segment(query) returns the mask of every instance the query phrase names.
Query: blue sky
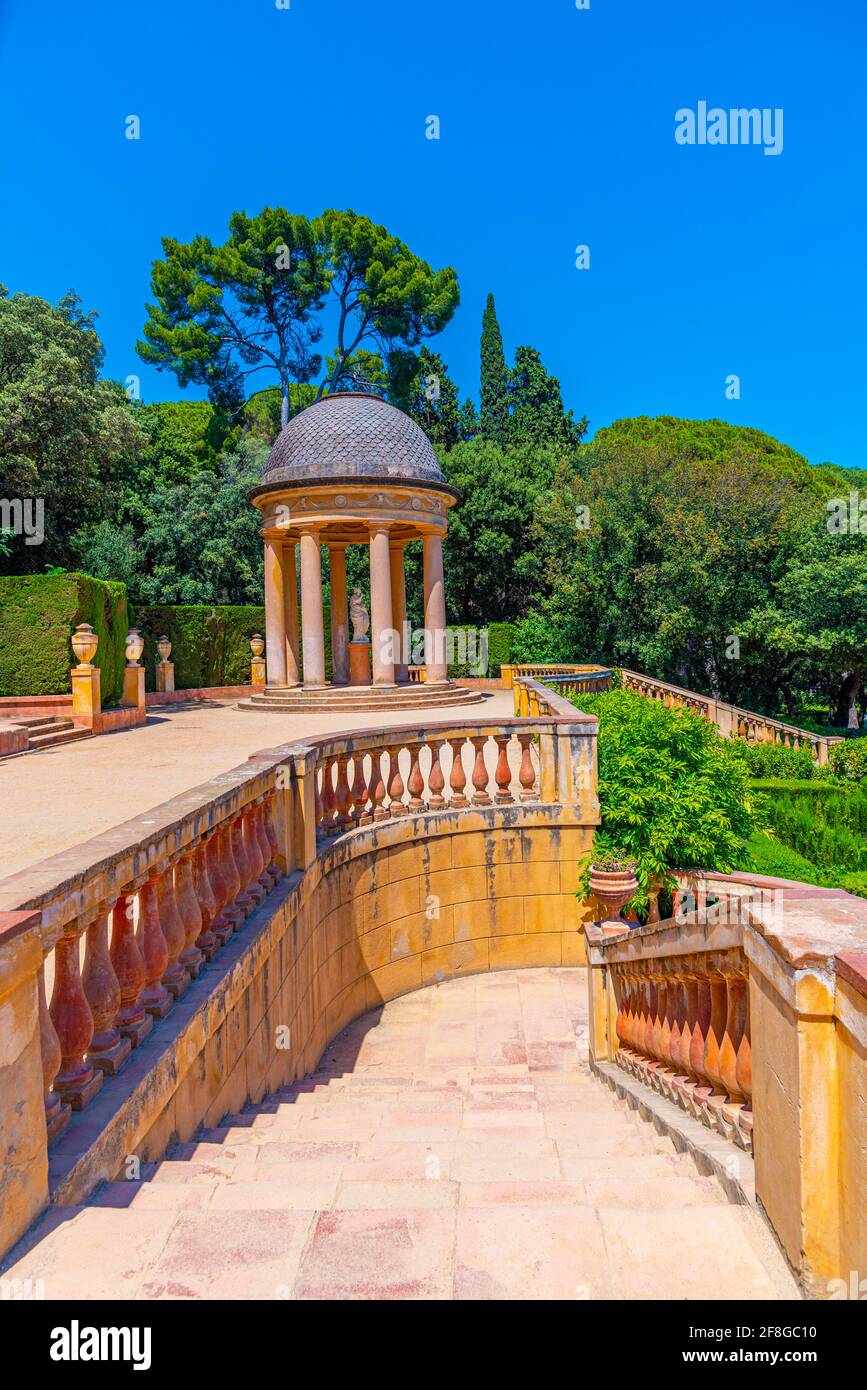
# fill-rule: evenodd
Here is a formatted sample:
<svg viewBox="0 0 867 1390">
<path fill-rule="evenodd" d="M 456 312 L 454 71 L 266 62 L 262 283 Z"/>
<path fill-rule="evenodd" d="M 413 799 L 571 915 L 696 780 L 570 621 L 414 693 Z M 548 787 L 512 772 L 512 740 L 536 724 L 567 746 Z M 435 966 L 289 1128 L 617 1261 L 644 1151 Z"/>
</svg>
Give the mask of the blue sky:
<svg viewBox="0 0 867 1390">
<path fill-rule="evenodd" d="M 224 237 L 230 211 L 279 204 L 311 215 L 328 206 L 352 207 L 383 223 L 435 266 L 457 267 L 463 304 L 437 343 L 463 393 L 477 395 L 480 320 L 486 293 L 494 291 L 507 351 L 530 342 L 561 381 L 567 404 L 597 428 L 623 416 L 664 413 L 749 424 L 773 433 L 817 461 L 864 467 L 865 289 L 865 9 L 857 0 L 735 0 L 719 5 L 597 0 L 581 11 L 572 0 L 452 0 L 413 5 L 404 0 L 297 0 L 281 11 L 272 0 L 149 0 L 137 6 L 0 0 L 0 213 L 0 281 L 54 300 L 70 286 L 97 312 L 110 375 L 140 374 L 146 400 L 180 396 L 173 376 L 144 367 L 134 352 L 161 235 Z M 784 148 L 776 158 L 753 146 L 680 146 L 674 140 L 675 112 L 704 100 L 717 107 L 783 108 Z M 590 245 L 590 271 L 575 270 L 577 244 Z M 128 114 L 141 117 L 141 140 L 123 136 Z M 425 117 L 440 116 L 441 140 L 425 139 Z M 740 377 L 741 400 L 725 399 L 730 374 Z"/>
</svg>

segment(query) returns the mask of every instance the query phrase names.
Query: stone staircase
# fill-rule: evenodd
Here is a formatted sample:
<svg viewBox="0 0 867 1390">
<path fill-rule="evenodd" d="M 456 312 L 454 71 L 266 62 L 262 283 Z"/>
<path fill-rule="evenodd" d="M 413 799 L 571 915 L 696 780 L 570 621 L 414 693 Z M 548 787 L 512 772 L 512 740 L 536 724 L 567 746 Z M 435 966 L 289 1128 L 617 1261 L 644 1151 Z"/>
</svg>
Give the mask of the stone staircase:
<svg viewBox="0 0 867 1390">
<path fill-rule="evenodd" d="M 92 737 L 92 729 L 77 727 L 70 718 L 55 716 L 42 716 L 22 719 L 17 718 L 10 721 L 13 725 L 26 729 L 28 736 L 28 746 L 26 752 Z"/>
<path fill-rule="evenodd" d="M 351 1024 L 329 1047 L 315 1074 L 170 1150 L 163 1162 L 130 1166 L 131 1179 L 105 1183 L 86 1207 L 52 1209 L 7 1261 L 6 1278 L 44 1280 L 45 1297 L 345 1299 L 796 1299 L 800 1293 L 758 1211 L 728 1203 L 723 1190 L 590 1075 L 587 1062 L 584 970 L 539 969 L 466 977 L 401 997 Z"/>
</svg>

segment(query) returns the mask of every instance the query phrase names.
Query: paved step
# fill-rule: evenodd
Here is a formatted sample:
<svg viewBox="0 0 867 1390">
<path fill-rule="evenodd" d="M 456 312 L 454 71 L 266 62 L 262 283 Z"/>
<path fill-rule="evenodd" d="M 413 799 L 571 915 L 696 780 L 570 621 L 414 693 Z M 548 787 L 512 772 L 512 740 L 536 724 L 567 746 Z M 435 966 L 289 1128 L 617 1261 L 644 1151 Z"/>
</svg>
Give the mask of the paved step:
<svg viewBox="0 0 867 1390">
<path fill-rule="evenodd" d="M 375 1299 L 797 1298 L 796 1286 L 756 1210 L 728 1205 L 723 1188 L 588 1073 L 586 1056 L 564 1043 L 583 1022 L 583 971 L 533 970 L 449 982 L 387 1004 L 372 1022 L 361 1018 L 330 1046 L 317 1072 L 172 1147 L 162 1162 L 142 1164 L 135 1180 L 105 1183 L 86 1206 L 50 1212 L 11 1257 L 7 1275 L 43 1279 L 52 1297 Z M 515 1042 L 550 1053 L 550 1071 L 507 1061 Z M 467 1064 L 441 1059 L 445 1047 L 458 1047 Z"/>
<path fill-rule="evenodd" d="M 92 730 L 74 727 L 71 723 L 68 729 L 60 729 L 29 735 L 29 746 L 31 750 L 55 746 L 92 737 Z"/>
</svg>

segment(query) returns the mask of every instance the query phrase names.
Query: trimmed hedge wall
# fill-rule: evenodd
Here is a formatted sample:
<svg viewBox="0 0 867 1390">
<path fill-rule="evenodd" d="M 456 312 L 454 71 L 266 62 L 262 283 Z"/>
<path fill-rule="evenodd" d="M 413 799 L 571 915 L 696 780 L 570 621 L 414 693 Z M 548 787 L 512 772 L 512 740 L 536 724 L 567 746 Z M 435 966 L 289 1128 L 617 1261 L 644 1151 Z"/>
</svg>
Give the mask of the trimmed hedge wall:
<svg viewBox="0 0 867 1390">
<path fill-rule="evenodd" d="M 141 607 L 135 611 L 135 623 L 145 639 L 143 661 L 146 671 L 146 688 L 156 690 L 155 667 L 159 659 L 156 643 L 164 633 L 172 643 L 171 661 L 175 664 L 175 686 L 176 690 L 250 684 L 252 652 L 249 643 L 254 632 L 265 636 L 265 606 L 253 605 L 151 605 Z M 324 604 L 326 678 L 331 676 L 330 608 Z"/>
<path fill-rule="evenodd" d="M 487 624 L 488 640 L 488 663 L 487 670 L 481 673 L 465 662 L 454 662 L 449 664 L 448 675 L 452 678 L 459 679 L 465 677 L 483 675 L 495 677 L 500 675 L 501 666 L 511 664 L 513 624 L 502 622 Z M 449 629 L 453 632 L 477 632 L 481 630 L 468 625 L 449 623 Z M 474 650 L 479 651 L 479 643 L 477 639 Z"/>
<path fill-rule="evenodd" d="M 94 664 L 100 669 L 102 705 L 116 704 L 122 696 L 128 616 L 125 584 L 108 582 L 77 573 L 0 577 L 0 697 L 64 694 L 71 691 L 70 669 L 75 659 L 69 640 L 76 625 L 88 621 L 100 640 Z"/>
</svg>

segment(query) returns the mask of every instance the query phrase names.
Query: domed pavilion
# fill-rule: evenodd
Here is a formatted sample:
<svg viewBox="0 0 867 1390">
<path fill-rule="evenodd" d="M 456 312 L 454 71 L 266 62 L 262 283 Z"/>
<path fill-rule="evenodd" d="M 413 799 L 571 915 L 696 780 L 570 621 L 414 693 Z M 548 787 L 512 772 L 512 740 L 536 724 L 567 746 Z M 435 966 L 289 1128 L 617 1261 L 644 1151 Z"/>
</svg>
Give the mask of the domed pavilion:
<svg viewBox="0 0 867 1390">
<path fill-rule="evenodd" d="M 449 511 L 460 495 L 446 483 L 429 438 L 411 418 L 379 397 L 357 393 L 326 394 L 283 427 L 271 450 L 262 483 L 247 495 L 261 513 L 264 545 L 267 686 L 246 705 L 298 708 L 310 705 L 367 708 L 469 702 L 480 696 L 447 680 L 443 547 Z M 405 545 L 420 538 L 423 542 L 425 658 L 423 682 L 410 680 L 404 568 Z M 369 546 L 370 584 L 370 638 L 357 632 L 350 642 L 346 568 L 346 547 L 359 544 Z M 326 682 L 324 612 L 320 546 L 329 553 L 331 682 Z M 367 615 L 357 601 L 354 608 L 362 626 Z M 297 568 L 300 572 L 300 614 Z"/>
</svg>

